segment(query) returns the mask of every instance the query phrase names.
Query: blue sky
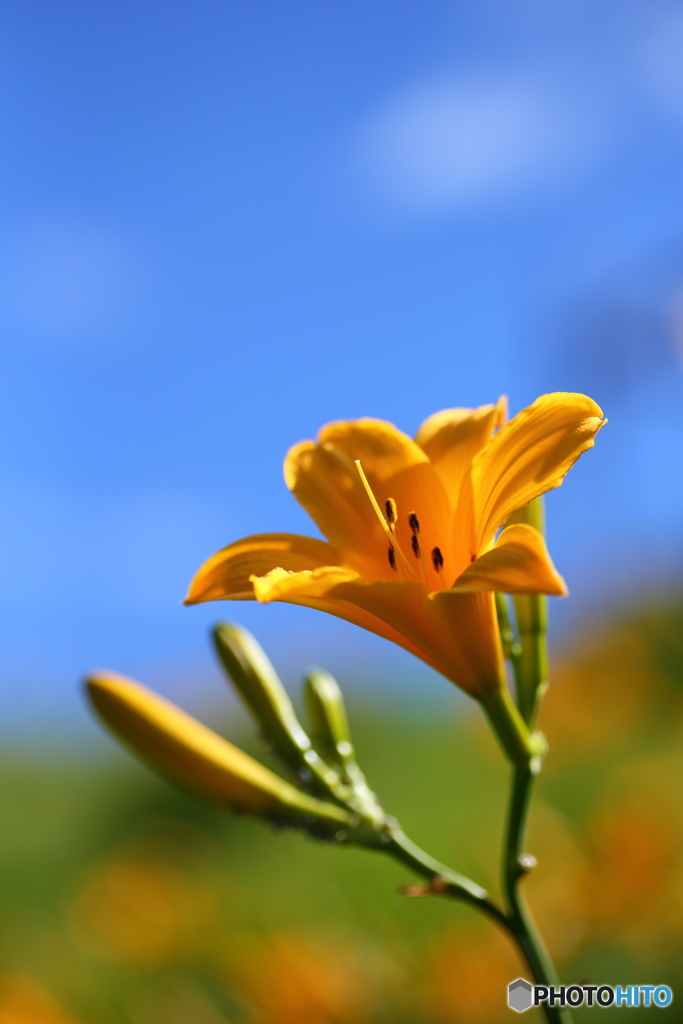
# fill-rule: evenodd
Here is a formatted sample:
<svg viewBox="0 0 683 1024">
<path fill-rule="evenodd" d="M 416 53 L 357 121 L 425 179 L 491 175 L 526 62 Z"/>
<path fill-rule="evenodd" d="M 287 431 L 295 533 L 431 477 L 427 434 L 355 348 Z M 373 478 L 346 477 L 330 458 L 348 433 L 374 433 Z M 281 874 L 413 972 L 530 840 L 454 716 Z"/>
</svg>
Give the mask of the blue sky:
<svg viewBox="0 0 683 1024">
<path fill-rule="evenodd" d="M 559 630 L 617 600 L 676 581 L 683 553 L 683 3 L 595 0 L 351 3 L 120 2 L 105 4 L 5 0 L 0 11 L 0 212 L 0 328 L 2 332 L 2 520 L 1 669 L 6 733 L 83 725 L 78 679 L 94 664 L 129 672 L 196 706 L 221 698 L 205 635 L 210 622 L 233 615 L 252 628 L 290 678 L 312 660 L 365 682 L 399 677 L 436 694 L 448 686 L 381 642 L 305 609 L 228 605 L 185 610 L 179 603 L 193 570 L 211 551 L 248 532 L 312 529 L 283 485 L 280 463 L 287 448 L 331 419 L 369 414 L 387 418 L 411 432 L 436 408 L 489 402 L 505 391 L 515 412 L 545 390 L 585 390 L 604 407 L 611 423 L 549 503 L 550 546 L 574 596 L 554 609 Z"/>
</svg>

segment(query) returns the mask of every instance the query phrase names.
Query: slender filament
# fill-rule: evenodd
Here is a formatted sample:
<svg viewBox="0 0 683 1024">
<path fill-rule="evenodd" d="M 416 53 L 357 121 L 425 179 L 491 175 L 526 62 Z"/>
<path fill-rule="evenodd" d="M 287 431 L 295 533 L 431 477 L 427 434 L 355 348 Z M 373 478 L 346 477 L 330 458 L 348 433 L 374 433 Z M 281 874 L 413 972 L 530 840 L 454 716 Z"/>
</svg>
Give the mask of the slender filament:
<svg viewBox="0 0 683 1024">
<path fill-rule="evenodd" d="M 389 543 L 398 555 L 403 565 L 409 576 L 414 578 L 415 574 L 413 568 L 403 552 L 396 536 L 387 523 L 363 470 L 360 460 L 355 460 L 355 464 L 359 474 L 362 483 Z"/>
</svg>

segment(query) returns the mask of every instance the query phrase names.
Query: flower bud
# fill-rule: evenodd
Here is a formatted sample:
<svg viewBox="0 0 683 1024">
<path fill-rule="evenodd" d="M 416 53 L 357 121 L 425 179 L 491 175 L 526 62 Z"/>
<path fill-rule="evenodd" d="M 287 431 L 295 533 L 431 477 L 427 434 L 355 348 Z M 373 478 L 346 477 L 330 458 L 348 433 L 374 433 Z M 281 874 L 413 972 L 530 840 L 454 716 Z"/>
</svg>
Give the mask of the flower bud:
<svg viewBox="0 0 683 1024">
<path fill-rule="evenodd" d="M 545 640 L 548 628 L 548 598 L 542 594 L 516 594 L 514 598 L 515 615 L 521 646 L 518 674 L 519 683 L 518 702 L 520 710 L 527 723 L 533 724 L 540 700 L 548 687 L 549 667 Z M 538 497 L 512 515 L 509 522 L 528 523 L 543 534 L 545 521 L 543 497 Z"/>
<path fill-rule="evenodd" d="M 377 796 L 369 789 L 365 776 L 357 764 L 342 693 L 335 679 L 325 669 L 317 668 L 307 673 L 304 695 L 313 737 L 328 760 L 339 765 L 344 783 L 350 787 L 352 792 L 347 800 L 347 806 L 352 807 L 365 819 L 378 824 L 386 818 Z"/>
<path fill-rule="evenodd" d="M 103 672 L 92 676 L 86 682 L 88 695 L 99 716 L 120 739 L 146 762 L 176 783 L 209 801 L 229 807 L 236 811 L 304 827 L 317 834 L 333 834 L 350 823 L 350 816 L 343 808 L 314 798 L 303 793 L 233 745 L 149 689 L 123 676 Z"/>
<path fill-rule="evenodd" d="M 287 766 L 299 773 L 302 779 L 313 784 L 318 790 L 327 791 L 340 782 L 338 773 L 325 764 L 313 748 L 309 737 L 299 722 L 289 696 L 268 657 L 253 636 L 245 629 L 235 624 L 220 624 L 214 628 L 213 635 L 218 656 L 238 692 L 260 725 L 264 737 Z"/>
<path fill-rule="evenodd" d="M 342 692 L 333 676 L 323 669 L 315 668 L 308 673 L 305 679 L 304 697 L 313 738 L 326 756 L 343 766 L 355 761 L 355 756 Z"/>
</svg>

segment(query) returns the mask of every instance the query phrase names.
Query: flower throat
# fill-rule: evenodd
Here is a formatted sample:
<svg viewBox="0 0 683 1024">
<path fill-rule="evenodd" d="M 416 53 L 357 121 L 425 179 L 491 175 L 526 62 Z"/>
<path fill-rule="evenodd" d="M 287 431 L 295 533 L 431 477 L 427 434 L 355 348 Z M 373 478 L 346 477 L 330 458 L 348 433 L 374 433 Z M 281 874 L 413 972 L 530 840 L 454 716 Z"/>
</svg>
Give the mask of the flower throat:
<svg viewBox="0 0 683 1024">
<path fill-rule="evenodd" d="M 377 501 L 359 460 L 354 461 L 362 483 L 389 543 L 387 552 L 389 564 L 392 570 L 398 574 L 397 555 L 409 578 L 419 579 L 430 590 L 429 571 L 423 559 L 419 540 L 420 526 L 417 514 L 413 511 L 408 514 L 408 525 L 411 531 L 410 545 L 415 561 L 411 562 L 402 549 L 397 537 L 398 523 L 398 511 L 396 502 L 392 497 L 385 500 L 385 517 Z M 444 561 L 440 548 L 436 545 L 431 552 L 431 558 L 433 569 L 437 574 L 442 572 Z"/>
</svg>

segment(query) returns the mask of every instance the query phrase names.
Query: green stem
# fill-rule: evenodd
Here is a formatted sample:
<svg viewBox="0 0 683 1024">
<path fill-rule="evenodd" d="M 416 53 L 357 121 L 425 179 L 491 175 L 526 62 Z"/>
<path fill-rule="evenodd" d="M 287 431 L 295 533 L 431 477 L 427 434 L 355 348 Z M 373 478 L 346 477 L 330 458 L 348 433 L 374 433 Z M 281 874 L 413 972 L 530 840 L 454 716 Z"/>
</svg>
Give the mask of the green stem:
<svg viewBox="0 0 683 1024">
<path fill-rule="evenodd" d="M 494 920 L 505 929 L 509 930 L 505 913 L 490 899 L 487 892 L 475 882 L 443 865 L 422 850 L 414 843 L 397 827 L 390 827 L 385 834 L 390 839 L 382 849 L 429 881 L 430 887 L 426 892 L 458 899 L 473 906 Z"/>
<path fill-rule="evenodd" d="M 526 723 L 506 687 L 487 692 L 481 699 L 481 704 L 491 727 L 501 747 L 512 763 L 522 766 L 529 765 L 532 761 L 537 762 L 538 756 L 542 751 L 537 738 L 531 734 Z"/>
<path fill-rule="evenodd" d="M 503 861 L 502 884 L 507 928 L 514 938 L 528 964 L 536 983 L 557 988 L 560 982 L 555 967 L 519 888 L 519 882 L 531 865 L 524 863 L 523 856 L 528 812 L 535 775 L 531 769 L 517 766 L 513 770 L 513 778 Z M 549 1024 L 571 1024 L 571 1014 L 567 1008 L 543 1004 L 542 1009 Z"/>
<path fill-rule="evenodd" d="M 557 973 L 518 888 L 519 879 L 526 869 L 520 860 L 526 831 L 525 823 L 534 775 L 530 769 L 516 768 L 515 772 L 506 844 L 506 853 L 503 878 L 504 910 L 491 900 L 487 892 L 473 881 L 443 865 L 419 848 L 396 826 L 390 827 L 386 834 L 389 838 L 382 848 L 397 860 L 428 880 L 429 884 L 422 892 L 457 899 L 475 908 L 493 920 L 517 944 L 536 984 L 559 987 Z M 566 1008 L 543 1005 L 541 1009 L 550 1024 L 571 1024 L 571 1016 Z"/>
<path fill-rule="evenodd" d="M 507 836 L 503 883 L 505 911 L 492 901 L 486 891 L 468 878 L 439 863 L 417 846 L 397 827 L 390 828 L 387 834 L 390 838 L 382 849 L 431 883 L 424 893 L 445 896 L 463 901 L 489 917 L 515 942 L 527 964 L 536 984 L 559 987 L 557 973 L 518 888 L 518 882 L 525 869 L 520 859 L 524 842 L 526 817 L 534 775 L 529 769 L 517 768 L 515 773 Z M 542 1005 L 541 1009 L 550 1024 L 571 1024 L 571 1016 L 566 1008 Z"/>
<path fill-rule="evenodd" d="M 523 862 L 528 814 L 537 765 L 514 765 L 502 870 L 502 890 L 508 925 L 538 984 L 558 987 L 559 979 L 554 965 L 519 887 L 522 878 L 535 862 Z M 514 600 L 519 643 L 515 643 L 507 612 L 507 600 L 497 603 L 503 643 L 508 643 L 507 655 L 513 667 L 518 709 L 528 729 L 533 729 L 540 701 L 548 684 L 547 628 L 548 622 L 547 598 L 543 595 L 517 595 Z M 543 534 L 544 530 L 543 498 L 537 498 L 517 514 L 516 521 L 529 523 Z M 567 1008 L 545 1004 L 543 1010 L 547 1021 L 553 1024 L 571 1024 L 571 1014 Z"/>
</svg>

